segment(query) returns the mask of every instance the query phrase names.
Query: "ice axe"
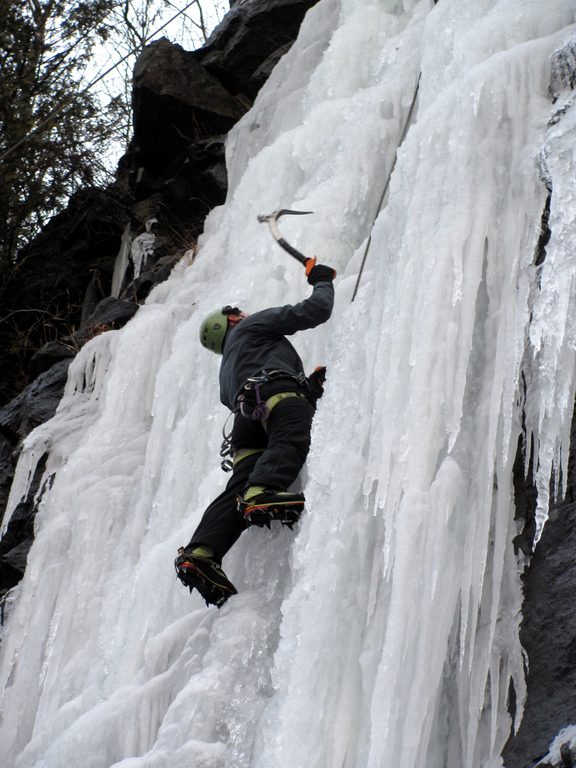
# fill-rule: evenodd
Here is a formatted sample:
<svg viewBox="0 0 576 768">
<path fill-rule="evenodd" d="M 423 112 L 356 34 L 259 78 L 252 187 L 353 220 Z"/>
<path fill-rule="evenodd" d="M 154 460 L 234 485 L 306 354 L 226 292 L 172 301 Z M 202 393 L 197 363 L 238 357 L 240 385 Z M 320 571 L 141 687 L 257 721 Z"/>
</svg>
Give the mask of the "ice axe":
<svg viewBox="0 0 576 768">
<path fill-rule="evenodd" d="M 268 223 L 271 233 L 280 246 L 301 263 L 305 268 L 307 276 L 316 263 L 316 257 L 307 257 L 287 242 L 280 234 L 277 224 L 278 219 L 284 215 L 307 215 L 313 213 L 308 211 L 298 211 L 287 209 L 279 209 L 268 215 L 258 215 L 258 221 L 262 223 Z"/>
</svg>

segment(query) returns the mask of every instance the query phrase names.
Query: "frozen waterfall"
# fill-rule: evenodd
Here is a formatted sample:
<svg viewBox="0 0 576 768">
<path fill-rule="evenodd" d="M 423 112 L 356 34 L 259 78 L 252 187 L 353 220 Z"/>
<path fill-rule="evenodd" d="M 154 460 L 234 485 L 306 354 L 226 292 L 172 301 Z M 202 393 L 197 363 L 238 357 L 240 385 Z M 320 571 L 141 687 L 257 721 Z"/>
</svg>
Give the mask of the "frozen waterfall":
<svg viewBox="0 0 576 768">
<path fill-rule="evenodd" d="M 524 694 L 523 657 L 518 638 L 520 602 L 512 473 L 523 418 L 539 452 L 539 521 L 545 521 L 550 470 L 566 461 L 576 368 L 574 219 L 576 215 L 575 107 L 557 66 L 555 105 L 548 92 L 553 65 L 576 32 L 574 0 L 322 0 L 307 14 L 298 39 L 228 140 L 229 201 L 209 216 L 197 259 L 179 264 L 125 328 L 95 337 L 76 357 L 58 414 L 27 437 L 10 500 L 15 507 L 43 453 L 49 451 L 35 541 L 2 638 L 0 748 L 10 768 L 189 768 L 497 768 L 512 724 L 506 705 L 512 685 L 520 707 Z M 294 339 L 308 369 L 327 363 L 327 391 L 318 408 L 304 483 L 308 504 L 298 531 L 249 529 L 227 557 L 223 567 L 240 592 L 219 611 L 207 608 L 176 581 L 172 563 L 178 546 L 187 542 L 206 505 L 226 483 L 217 458 L 226 413 L 217 396 L 218 359 L 198 345 L 198 323 L 212 309 L 230 301 L 250 311 L 302 299 L 310 292 L 301 268 L 275 245 L 256 217 L 278 207 L 316 211 L 314 216 L 282 222 L 288 241 L 338 270 L 336 309 L 329 323 Z M 547 187 L 551 188 L 551 238 L 543 266 L 534 263 Z M 379 216 L 378 206 L 421 74 L 417 104 Z M 357 298 L 350 303 L 369 235 L 371 240 Z"/>
</svg>

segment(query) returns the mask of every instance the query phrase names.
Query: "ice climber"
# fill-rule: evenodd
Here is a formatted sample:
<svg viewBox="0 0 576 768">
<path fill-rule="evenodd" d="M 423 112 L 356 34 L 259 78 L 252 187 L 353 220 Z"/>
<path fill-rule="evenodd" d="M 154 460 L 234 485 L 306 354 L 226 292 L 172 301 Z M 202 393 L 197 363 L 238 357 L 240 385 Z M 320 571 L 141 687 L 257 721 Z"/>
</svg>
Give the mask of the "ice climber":
<svg viewBox="0 0 576 768">
<path fill-rule="evenodd" d="M 328 320 L 333 308 L 335 270 L 320 263 L 311 267 L 307 280 L 314 287 L 311 296 L 298 304 L 271 308 L 247 315 L 236 307 L 227 306 L 207 317 L 200 328 L 200 340 L 203 346 L 222 356 L 219 379 L 221 400 L 234 414 L 232 431 L 223 444 L 223 468 L 227 462 L 232 468 L 232 475 L 224 491 L 208 506 L 189 544 L 179 550 L 175 563 L 177 577 L 191 590 L 195 587 L 208 603 L 219 607 L 237 591 L 221 568 L 222 558 L 249 525 L 269 526 L 272 520 L 291 527 L 298 521 L 305 502 L 304 495 L 288 490 L 299 474 L 309 452 L 311 425 L 317 399 L 321 396 L 325 370 L 321 367 L 307 378 L 300 357 L 285 336 L 320 325 Z"/>
</svg>

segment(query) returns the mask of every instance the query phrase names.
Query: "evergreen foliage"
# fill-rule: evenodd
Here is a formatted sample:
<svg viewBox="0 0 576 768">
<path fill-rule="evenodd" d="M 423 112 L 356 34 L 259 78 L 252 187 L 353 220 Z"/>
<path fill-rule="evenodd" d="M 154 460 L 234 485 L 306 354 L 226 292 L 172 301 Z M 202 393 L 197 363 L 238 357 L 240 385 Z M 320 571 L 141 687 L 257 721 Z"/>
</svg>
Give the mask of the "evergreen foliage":
<svg viewBox="0 0 576 768">
<path fill-rule="evenodd" d="M 0 9 L 0 189 L 0 260 L 3 277 L 17 266 L 19 251 L 77 188 L 102 180 L 105 170 L 98 160 L 114 132 L 119 103 L 112 99 L 104 110 L 92 92 L 80 87 L 83 72 L 89 63 L 94 44 L 110 33 L 106 21 L 115 0 L 3 0 Z"/>
<path fill-rule="evenodd" d="M 188 47 L 196 47 L 206 41 L 207 31 L 201 0 L 178 4 L 168 0 L 0 0 L 0 367 L 6 374 L 0 377 L 0 403 L 9 401 L 28 383 L 30 358 L 45 344 L 78 331 L 87 293 L 97 283 L 100 297 L 108 295 L 111 267 L 125 220 L 130 194 L 124 182 L 115 182 L 114 171 L 118 159 L 127 148 L 132 134 L 131 75 L 135 60 L 144 47 L 166 26 Z M 213 0 L 208 5 L 212 22 L 222 13 L 222 0 Z M 62 230 L 71 230 L 62 250 Z M 66 208 L 66 215 L 55 216 Z"/>
</svg>

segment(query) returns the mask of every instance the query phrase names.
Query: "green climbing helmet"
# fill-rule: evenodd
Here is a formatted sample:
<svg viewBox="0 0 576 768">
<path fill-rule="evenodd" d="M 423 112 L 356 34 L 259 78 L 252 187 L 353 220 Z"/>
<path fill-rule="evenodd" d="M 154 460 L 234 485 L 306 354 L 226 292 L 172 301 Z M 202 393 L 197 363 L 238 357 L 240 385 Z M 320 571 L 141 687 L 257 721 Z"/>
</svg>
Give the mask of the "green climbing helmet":
<svg viewBox="0 0 576 768">
<path fill-rule="evenodd" d="M 218 354 L 222 354 L 224 339 L 228 326 L 228 321 L 227 314 L 223 310 L 219 310 L 206 317 L 200 328 L 200 342 L 205 348 Z"/>
</svg>

